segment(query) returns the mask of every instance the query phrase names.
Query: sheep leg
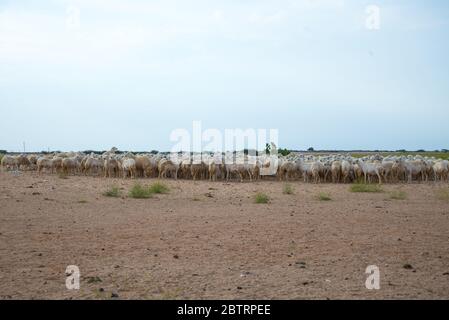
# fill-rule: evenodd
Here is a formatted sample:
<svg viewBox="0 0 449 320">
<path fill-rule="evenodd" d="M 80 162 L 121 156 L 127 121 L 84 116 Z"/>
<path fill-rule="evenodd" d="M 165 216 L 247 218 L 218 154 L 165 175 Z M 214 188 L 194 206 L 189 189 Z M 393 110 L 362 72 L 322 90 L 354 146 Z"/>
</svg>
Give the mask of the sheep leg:
<svg viewBox="0 0 449 320">
<path fill-rule="evenodd" d="M 379 180 L 379 184 L 382 184 L 382 181 L 381 176 L 378 172 L 377 175 Z"/>
</svg>

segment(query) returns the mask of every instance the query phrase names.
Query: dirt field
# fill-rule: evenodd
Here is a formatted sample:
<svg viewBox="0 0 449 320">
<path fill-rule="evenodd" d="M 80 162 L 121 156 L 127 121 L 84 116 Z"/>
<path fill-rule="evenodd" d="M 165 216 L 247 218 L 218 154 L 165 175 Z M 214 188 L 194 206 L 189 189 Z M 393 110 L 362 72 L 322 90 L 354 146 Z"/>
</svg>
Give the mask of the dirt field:
<svg viewBox="0 0 449 320">
<path fill-rule="evenodd" d="M 384 193 L 350 193 L 348 185 L 318 185 L 293 182 L 294 195 L 283 194 L 283 183 L 270 181 L 240 183 L 177 181 L 166 181 L 171 193 L 140 200 L 125 197 L 135 181 L 86 177 L 71 177 L 64 179 L 54 176 L 26 173 L 16 177 L 10 173 L 0 173 L 0 299 L 111 299 L 112 292 L 122 299 L 338 299 L 449 298 L 449 201 L 437 198 L 436 193 L 447 184 L 383 185 Z M 68 291 L 65 286 L 65 270 L 68 265 L 78 265 L 81 272 L 81 287 L 79 291 Z M 380 268 L 381 290 L 367 290 L 365 270 L 368 265 L 376 265 Z M 101 194 L 113 184 L 123 188 L 124 198 L 108 198 Z M 269 204 L 256 204 L 253 196 L 258 192 L 264 192 L 272 198 Z M 406 200 L 391 200 L 389 192 L 402 190 L 408 195 Z M 329 193 L 332 201 L 320 201 L 316 196 L 321 192 Z M 144 185 L 155 181 L 139 180 Z"/>
</svg>

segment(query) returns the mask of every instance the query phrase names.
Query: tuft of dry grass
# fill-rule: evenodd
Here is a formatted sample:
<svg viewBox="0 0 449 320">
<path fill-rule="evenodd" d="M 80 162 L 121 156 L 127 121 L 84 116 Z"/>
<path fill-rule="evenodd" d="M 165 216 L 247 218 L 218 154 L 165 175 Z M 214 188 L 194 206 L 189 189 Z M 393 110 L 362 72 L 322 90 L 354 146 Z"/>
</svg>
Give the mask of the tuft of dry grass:
<svg viewBox="0 0 449 320">
<path fill-rule="evenodd" d="M 169 192 L 170 188 L 163 183 L 161 182 L 156 182 L 149 187 L 149 192 L 153 194 L 165 194 Z"/>
<path fill-rule="evenodd" d="M 449 189 L 439 189 L 436 193 L 437 198 L 440 200 L 445 201 L 449 201 Z"/>
<path fill-rule="evenodd" d="M 403 191 L 394 191 L 390 193 L 390 199 L 395 200 L 403 200 L 407 199 L 407 194 Z"/>
<path fill-rule="evenodd" d="M 293 189 L 292 185 L 288 184 L 285 184 L 283 187 L 283 194 L 285 194 L 290 195 L 294 193 L 294 189 Z"/>
<path fill-rule="evenodd" d="M 129 197 L 136 199 L 146 199 L 151 197 L 152 195 L 152 194 L 149 189 L 150 188 L 145 188 L 141 185 L 139 184 L 135 184 L 132 188 L 129 193 Z"/>
<path fill-rule="evenodd" d="M 383 192 L 382 188 L 379 185 L 375 184 L 370 184 L 356 183 L 350 186 L 350 191 L 356 193 L 379 193 Z"/>
<path fill-rule="evenodd" d="M 323 201 L 331 201 L 332 199 L 329 193 L 326 193 L 322 192 L 318 194 L 318 200 Z"/>
<path fill-rule="evenodd" d="M 260 204 L 267 204 L 269 202 L 269 198 L 268 195 L 267 195 L 263 193 L 257 193 L 255 197 L 255 203 Z"/>
<path fill-rule="evenodd" d="M 182 294 L 182 289 L 178 288 L 176 288 L 172 290 L 165 290 L 162 292 L 161 293 L 161 297 L 159 297 L 163 300 L 176 300 L 180 299 L 180 298 L 183 293 Z"/>
<path fill-rule="evenodd" d="M 109 197 L 113 197 L 117 198 L 120 197 L 120 191 L 118 187 L 115 186 L 107 190 L 103 193 L 104 196 Z"/>
<path fill-rule="evenodd" d="M 101 278 L 97 276 L 92 276 L 94 277 L 88 277 L 86 278 L 87 282 L 88 283 L 90 284 L 102 282 Z"/>
</svg>

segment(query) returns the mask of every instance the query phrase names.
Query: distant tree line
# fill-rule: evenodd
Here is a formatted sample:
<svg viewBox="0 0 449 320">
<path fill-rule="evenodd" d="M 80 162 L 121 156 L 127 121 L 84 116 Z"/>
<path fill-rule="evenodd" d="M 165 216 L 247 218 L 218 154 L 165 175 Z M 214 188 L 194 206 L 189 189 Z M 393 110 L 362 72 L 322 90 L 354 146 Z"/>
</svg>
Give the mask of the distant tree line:
<svg viewBox="0 0 449 320">
<path fill-rule="evenodd" d="M 396 151 L 388 150 L 315 150 L 312 146 L 305 151 L 309 152 L 332 153 L 346 152 L 371 153 L 423 153 L 427 152 L 444 153 L 449 153 L 449 149 L 444 149 L 432 151 L 428 151 L 421 149 L 415 151 L 411 151 L 404 149 L 394 150 Z M 284 156 L 286 156 L 292 152 L 305 152 L 300 150 L 292 150 L 284 148 L 279 148 L 278 153 Z M 147 151 L 122 151 L 118 150 L 114 153 L 118 154 L 122 154 L 126 153 L 137 154 L 148 153 Z M 99 155 L 100 155 L 108 151 L 86 150 L 82 153 L 89 154 L 93 153 Z M 244 154 L 259 155 L 259 151 L 255 150 L 243 149 Z M 61 151 L 54 150 L 56 151 L 41 151 L 40 153 L 44 155 L 54 153 L 61 153 Z M 271 146 L 267 143 L 265 151 L 268 155 L 271 151 Z M 156 150 L 151 150 L 149 153 L 154 154 L 162 153 L 167 154 L 170 152 L 160 152 Z M 7 150 L 0 150 L 0 154 L 4 154 L 8 153 Z M 192 156 L 195 152 L 191 152 Z M 233 153 L 237 153 L 235 150 Z M 21 153 L 19 152 L 13 152 L 16 153 Z M 32 152 L 26 152 L 29 153 L 34 153 Z"/>
</svg>

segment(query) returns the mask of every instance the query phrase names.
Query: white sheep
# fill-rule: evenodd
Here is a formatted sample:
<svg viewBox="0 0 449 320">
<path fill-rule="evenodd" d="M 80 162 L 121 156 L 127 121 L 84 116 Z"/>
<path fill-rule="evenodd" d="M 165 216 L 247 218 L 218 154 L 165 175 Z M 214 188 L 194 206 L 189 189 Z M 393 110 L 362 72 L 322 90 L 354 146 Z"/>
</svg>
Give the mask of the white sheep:
<svg viewBox="0 0 449 320">
<path fill-rule="evenodd" d="M 341 162 L 337 160 L 338 161 L 333 161 L 331 165 L 332 181 L 333 183 L 337 183 L 341 181 L 340 180 L 342 175 L 342 164 Z"/>
<path fill-rule="evenodd" d="M 48 174 L 48 171 L 50 171 L 50 173 L 53 173 L 53 160 L 45 157 L 41 157 L 37 159 L 37 169 L 39 174 L 41 174 L 44 169 Z"/>
<path fill-rule="evenodd" d="M 3 171 L 12 170 L 18 170 L 19 168 L 19 162 L 17 158 L 12 156 L 6 155 L 1 159 L 1 163 L 2 169 Z"/>
<path fill-rule="evenodd" d="M 361 159 L 360 158 L 357 162 L 363 172 L 365 184 L 367 182 L 371 183 L 371 177 L 373 176 L 377 176 L 380 185 L 382 182 L 381 176 L 382 168 L 381 164 L 378 162 L 365 162 Z"/>
<path fill-rule="evenodd" d="M 136 178 L 136 170 L 137 172 L 136 165 L 136 161 L 132 158 L 124 158 L 122 162 L 122 174 L 123 178 L 127 178 L 128 176 L 133 179 Z"/>
</svg>

